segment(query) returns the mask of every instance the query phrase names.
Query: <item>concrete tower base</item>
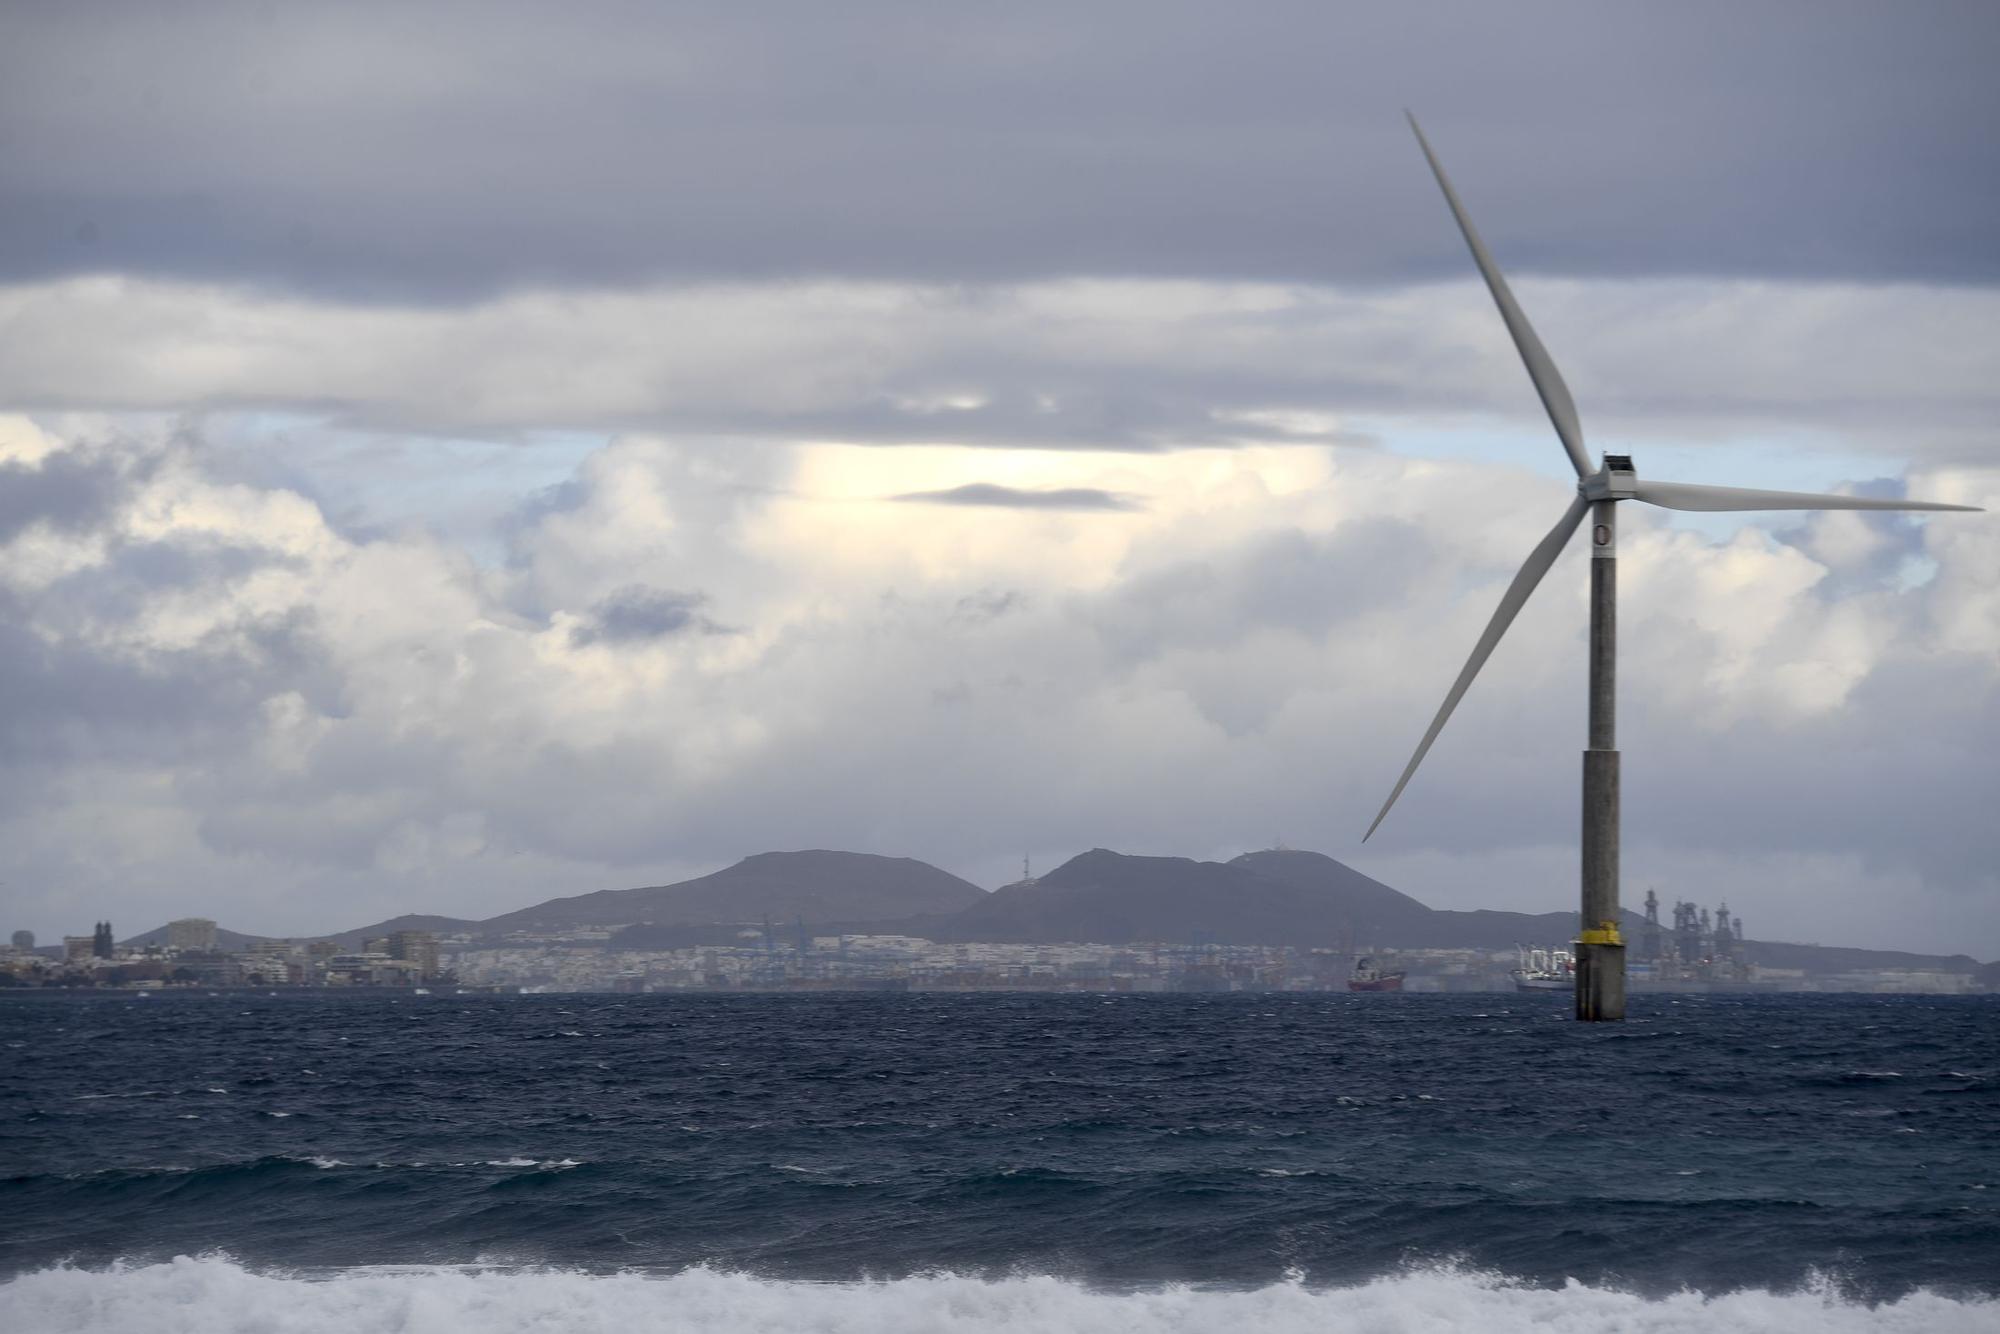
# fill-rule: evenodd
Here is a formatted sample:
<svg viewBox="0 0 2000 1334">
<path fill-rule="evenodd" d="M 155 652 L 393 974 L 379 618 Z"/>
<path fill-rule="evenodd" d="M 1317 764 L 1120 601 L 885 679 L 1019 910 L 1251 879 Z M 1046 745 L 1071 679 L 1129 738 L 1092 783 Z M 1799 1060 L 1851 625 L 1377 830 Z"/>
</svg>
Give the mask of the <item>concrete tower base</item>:
<svg viewBox="0 0 2000 1334">
<path fill-rule="evenodd" d="M 1625 946 L 1621 944 L 1578 942 L 1576 949 L 1576 1019 L 1586 1021 L 1620 1021 L 1626 1017 L 1626 983 Z"/>
</svg>

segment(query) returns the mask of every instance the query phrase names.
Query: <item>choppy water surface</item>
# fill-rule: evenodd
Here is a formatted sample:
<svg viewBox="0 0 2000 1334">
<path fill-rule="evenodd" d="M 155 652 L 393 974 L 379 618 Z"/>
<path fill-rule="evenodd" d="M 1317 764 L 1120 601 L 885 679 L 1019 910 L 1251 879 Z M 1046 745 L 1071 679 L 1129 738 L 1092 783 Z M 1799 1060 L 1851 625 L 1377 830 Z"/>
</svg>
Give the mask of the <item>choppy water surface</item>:
<svg viewBox="0 0 2000 1334">
<path fill-rule="evenodd" d="M 1505 1292 L 1526 1325 L 1576 1318 L 1715 1329 L 1732 1302 L 1772 1301 L 1811 1328 L 1845 1316 L 1918 1328 L 2000 1326 L 2000 998 L 1641 998 L 1624 1026 L 1572 1024 L 1562 996 L 898 997 L 521 997 L 242 995 L 0 997 L 0 1309 L 51 1327 L 119 1328 L 122 1293 L 136 1328 L 162 1329 L 160 1310 L 250 1309 L 263 1283 L 344 1293 L 346 1328 L 369 1328 L 369 1295 L 419 1282 L 454 1320 L 507 1321 L 556 1300 L 573 1328 L 648 1328 L 618 1293 L 674 1289 L 684 1328 L 774 1329 L 854 1302 L 853 1329 L 900 1319 L 942 1328 L 921 1303 L 940 1301 L 965 1324 L 1194 1329 L 1247 1321 L 1331 1329 L 1380 1301 L 1464 1301 L 1504 1328 Z M 723 1314 L 694 1322 L 700 1292 Z M 1632 1303 L 1626 1318 L 1583 1301 Z"/>
</svg>

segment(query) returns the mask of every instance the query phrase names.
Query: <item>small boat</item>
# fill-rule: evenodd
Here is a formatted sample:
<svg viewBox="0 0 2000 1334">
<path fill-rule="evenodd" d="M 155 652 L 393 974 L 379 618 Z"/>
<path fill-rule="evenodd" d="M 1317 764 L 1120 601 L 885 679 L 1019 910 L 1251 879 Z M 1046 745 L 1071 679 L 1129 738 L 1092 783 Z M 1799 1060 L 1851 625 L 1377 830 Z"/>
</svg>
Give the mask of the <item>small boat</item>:
<svg viewBox="0 0 2000 1334">
<path fill-rule="evenodd" d="M 1406 974 L 1402 971 L 1386 972 L 1377 969 L 1372 958 L 1363 957 L 1358 959 L 1347 983 L 1348 990 L 1355 992 L 1401 992 Z"/>
<path fill-rule="evenodd" d="M 1511 973 L 1517 992 L 1569 992 L 1575 987 L 1574 957 L 1570 952 L 1559 949 L 1520 949 L 1520 964 Z"/>
</svg>

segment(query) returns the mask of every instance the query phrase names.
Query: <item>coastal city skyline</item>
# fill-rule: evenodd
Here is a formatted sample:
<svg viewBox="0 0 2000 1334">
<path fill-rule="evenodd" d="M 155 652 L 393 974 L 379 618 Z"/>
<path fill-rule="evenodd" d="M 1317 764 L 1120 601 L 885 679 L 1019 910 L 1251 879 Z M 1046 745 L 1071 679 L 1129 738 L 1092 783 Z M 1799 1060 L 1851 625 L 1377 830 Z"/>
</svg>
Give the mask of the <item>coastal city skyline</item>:
<svg viewBox="0 0 2000 1334">
<path fill-rule="evenodd" d="M 1097 848 L 1036 877 L 1024 861 L 1023 878 L 990 893 L 919 861 L 825 851 L 761 854 L 685 884 L 589 893 L 526 906 L 481 922 L 415 914 L 314 936 L 256 937 L 192 917 L 120 938 L 109 921 L 52 942 L 18 930 L 0 957 L 0 985 L 139 989 L 425 987 L 459 992 L 675 992 L 690 991 L 1195 992 L 1363 990 L 1356 979 L 1392 974 L 1384 989 L 1426 992 L 1510 991 L 1532 970 L 1556 985 L 1568 983 L 1574 913 L 1438 912 L 1319 853 L 1273 848 L 1219 863 L 1128 856 Z M 1622 917 L 1638 991 L 1967 993 L 2000 987 L 2000 965 L 1966 956 L 1757 939 L 1730 905 L 1664 899 L 1652 888 Z"/>
</svg>

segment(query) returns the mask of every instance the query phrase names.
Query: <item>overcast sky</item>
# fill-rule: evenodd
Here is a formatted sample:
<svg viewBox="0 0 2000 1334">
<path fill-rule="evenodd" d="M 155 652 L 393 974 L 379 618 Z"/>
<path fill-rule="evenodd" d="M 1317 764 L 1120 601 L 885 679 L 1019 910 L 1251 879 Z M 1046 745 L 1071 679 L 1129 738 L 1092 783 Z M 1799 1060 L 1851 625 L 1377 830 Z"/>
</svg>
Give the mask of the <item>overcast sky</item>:
<svg viewBox="0 0 2000 1334">
<path fill-rule="evenodd" d="M 0 524 L 0 928 L 76 934 L 107 915 L 124 935 L 188 914 L 274 935 L 334 931 L 411 909 L 485 917 L 551 896 L 681 879 L 769 848 L 832 847 L 921 857 L 989 886 L 1091 847 L 1218 858 L 1280 842 L 1325 851 L 1440 907 L 1572 908 L 1585 615 L 1583 553 L 1567 555 L 1501 647 L 1381 833 L 1358 841 L 1516 567 L 1568 500 L 1570 472 L 1401 115 L 1414 109 L 1575 393 L 1591 449 L 1634 453 L 1643 476 L 2000 504 L 1999 10 L 1991 5 L 897 5 L 835 6 L 13 6 L 0 21 Z M 1621 579 L 1626 898 L 1728 900 L 1754 936 L 2000 955 L 2000 521 L 1992 517 L 1678 516 L 1627 505 Z"/>
</svg>

